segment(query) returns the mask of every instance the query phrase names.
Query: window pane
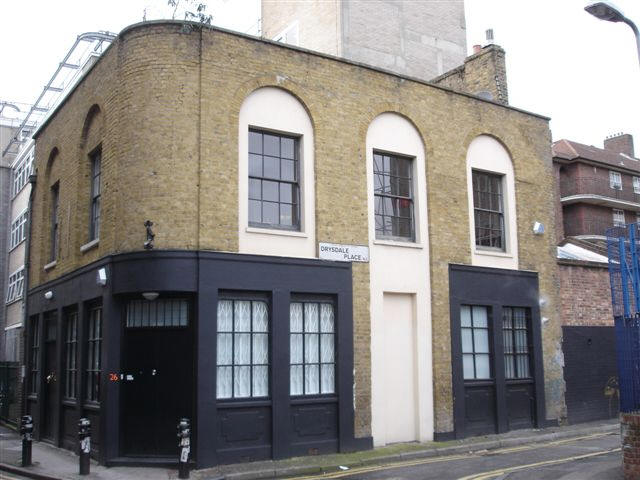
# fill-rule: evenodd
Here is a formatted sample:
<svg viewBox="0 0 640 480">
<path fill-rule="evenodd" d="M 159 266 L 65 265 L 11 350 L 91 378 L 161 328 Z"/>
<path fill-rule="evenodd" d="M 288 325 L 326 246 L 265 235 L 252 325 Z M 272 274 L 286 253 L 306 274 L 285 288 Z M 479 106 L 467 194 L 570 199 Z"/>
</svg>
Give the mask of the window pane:
<svg viewBox="0 0 640 480">
<path fill-rule="evenodd" d="M 303 369 L 302 365 L 292 365 L 290 368 L 290 391 L 291 395 L 303 395 L 303 379 L 302 381 L 303 373 Z"/>
<path fill-rule="evenodd" d="M 305 303 L 305 332 L 318 332 L 319 325 L 318 320 L 318 303 Z"/>
<path fill-rule="evenodd" d="M 287 183 L 280 183 L 280 194 L 279 198 L 280 202 L 290 203 L 294 203 L 295 200 L 293 196 L 293 188 L 291 184 Z"/>
<path fill-rule="evenodd" d="M 305 385 L 305 394 L 315 394 L 319 393 L 319 367 L 316 363 L 316 365 L 305 365 L 304 369 Z"/>
<path fill-rule="evenodd" d="M 487 354 L 475 354 L 476 368 L 476 378 L 481 379 L 486 379 L 490 378 L 490 374 L 489 355 Z"/>
<path fill-rule="evenodd" d="M 217 372 L 217 398 L 231 398 L 232 394 L 232 367 L 218 367 Z"/>
<path fill-rule="evenodd" d="M 249 131 L 249 152 L 253 153 L 262 154 L 262 134 L 257 132 Z"/>
<path fill-rule="evenodd" d="M 268 332 L 268 311 L 267 304 L 264 302 L 258 301 L 253 302 L 253 332 Z"/>
<path fill-rule="evenodd" d="M 282 137 L 281 140 L 281 156 L 284 158 L 295 159 L 294 152 L 294 139 L 290 138 Z"/>
<path fill-rule="evenodd" d="M 474 367 L 473 354 L 463 354 L 463 375 L 464 379 L 474 379 L 475 376 L 474 371 Z"/>
<path fill-rule="evenodd" d="M 263 134 L 263 140 L 264 154 L 272 156 L 280 156 L 280 137 L 273 135 L 267 134 Z"/>
<path fill-rule="evenodd" d="M 235 337 L 234 360 L 234 364 L 239 365 L 247 365 L 251 363 L 251 357 L 250 359 L 251 351 L 251 334 L 236 334 Z"/>
<path fill-rule="evenodd" d="M 232 332 L 232 302 L 227 300 L 220 300 L 218 303 L 218 310 L 217 314 L 218 320 L 218 331 L 223 332 Z"/>
<path fill-rule="evenodd" d="M 234 397 L 239 398 L 245 397 L 249 397 L 251 393 L 250 390 L 250 374 L 251 366 L 240 366 L 238 367 L 234 367 Z"/>
<path fill-rule="evenodd" d="M 322 334 L 321 337 L 321 356 L 320 361 L 323 363 L 334 363 L 334 338 L 333 334 Z"/>
<path fill-rule="evenodd" d="M 249 222 L 256 223 L 262 223 L 262 217 L 261 212 L 262 202 L 254 200 L 249 200 Z"/>
<path fill-rule="evenodd" d="M 253 397 L 261 397 L 268 396 L 268 367 L 264 366 L 256 366 L 253 370 Z"/>
<path fill-rule="evenodd" d="M 282 160 L 281 164 L 282 168 L 281 173 L 281 180 L 288 181 L 292 181 L 290 182 L 296 181 L 295 168 L 295 162 L 287 160 Z"/>
<path fill-rule="evenodd" d="M 528 355 L 517 355 L 518 373 L 518 378 L 525 378 L 530 377 L 529 364 L 529 359 Z"/>
<path fill-rule="evenodd" d="M 261 191 L 261 181 L 257 179 L 250 178 L 249 181 L 249 198 L 251 199 L 255 199 L 259 200 L 262 198 Z"/>
<path fill-rule="evenodd" d="M 488 330 L 486 329 L 477 329 L 477 328 L 473 330 L 474 336 L 474 351 L 477 353 L 488 353 L 489 349 Z"/>
<path fill-rule="evenodd" d="M 233 347 L 232 334 L 218 334 L 217 339 L 217 365 L 232 365 L 232 349 Z"/>
<path fill-rule="evenodd" d="M 262 223 L 273 225 L 277 225 L 279 218 L 279 203 L 263 202 L 263 214 Z"/>
<path fill-rule="evenodd" d="M 267 178 L 280 179 L 280 162 L 279 158 L 265 156 L 263 166 L 264 164 L 264 177 Z"/>
<path fill-rule="evenodd" d="M 247 301 L 234 301 L 234 307 L 235 321 L 234 330 L 237 332 L 249 332 L 251 329 L 251 312 L 250 308 L 251 302 Z"/>
<path fill-rule="evenodd" d="M 334 368 L 333 363 L 328 365 L 322 365 L 321 376 L 321 393 L 325 394 L 330 393 L 334 393 L 335 389 Z"/>
<path fill-rule="evenodd" d="M 334 318 L 333 307 L 332 305 L 323 303 L 321 306 L 321 332 L 334 332 Z"/>
<path fill-rule="evenodd" d="M 262 181 L 262 199 L 264 200 L 277 202 L 279 200 L 279 196 L 278 189 L 279 183 L 270 181 Z"/>
<path fill-rule="evenodd" d="M 290 308 L 290 332 L 302 332 L 302 303 L 291 303 Z"/>
<path fill-rule="evenodd" d="M 505 355 L 504 359 L 505 367 L 505 378 L 510 379 L 515 377 L 514 362 L 514 357 L 511 355 Z"/>
<path fill-rule="evenodd" d="M 291 358 L 290 363 L 294 364 L 298 364 L 303 362 L 302 351 L 303 353 L 303 339 L 301 334 L 290 334 L 290 356 Z"/>
<path fill-rule="evenodd" d="M 470 327 L 472 326 L 471 319 L 471 310 L 470 306 L 461 306 L 460 312 L 461 322 L 461 326 L 464 327 Z"/>
<path fill-rule="evenodd" d="M 473 326 L 476 327 L 486 328 L 488 326 L 487 321 L 487 307 L 473 306 Z"/>
<path fill-rule="evenodd" d="M 293 213 L 293 209 L 292 205 L 286 204 L 280 204 L 280 225 L 289 226 L 293 225 L 294 223 Z"/>
<path fill-rule="evenodd" d="M 268 338 L 267 334 L 253 334 L 253 364 L 268 364 Z"/>
<path fill-rule="evenodd" d="M 249 154 L 249 176 L 260 177 L 262 176 L 262 156 L 259 155 Z"/>
<path fill-rule="evenodd" d="M 305 346 L 304 344 L 305 352 L 305 363 L 317 363 L 319 351 L 318 350 L 318 334 L 305 334 Z"/>
<path fill-rule="evenodd" d="M 464 328 L 461 330 L 462 344 L 462 353 L 473 353 L 473 345 L 472 330 L 468 328 Z"/>
</svg>

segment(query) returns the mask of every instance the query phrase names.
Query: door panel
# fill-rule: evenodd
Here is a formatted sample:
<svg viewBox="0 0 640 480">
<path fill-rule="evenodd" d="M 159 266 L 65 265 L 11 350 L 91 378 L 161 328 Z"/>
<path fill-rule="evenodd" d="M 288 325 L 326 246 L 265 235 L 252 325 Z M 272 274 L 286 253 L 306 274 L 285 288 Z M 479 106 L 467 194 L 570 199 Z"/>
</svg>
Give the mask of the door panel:
<svg viewBox="0 0 640 480">
<path fill-rule="evenodd" d="M 125 329 L 124 376 L 122 380 L 123 402 L 123 448 L 125 455 L 140 456 L 177 456 L 176 428 L 180 418 L 185 417 L 190 419 L 193 427 L 195 421 L 193 414 L 193 342 L 190 328 L 158 328 Z"/>
<path fill-rule="evenodd" d="M 412 295 L 383 293 L 383 305 L 385 345 L 384 358 L 386 439 L 386 443 L 412 441 L 417 440 L 417 431 L 415 367 L 415 335 L 413 299 Z"/>
</svg>

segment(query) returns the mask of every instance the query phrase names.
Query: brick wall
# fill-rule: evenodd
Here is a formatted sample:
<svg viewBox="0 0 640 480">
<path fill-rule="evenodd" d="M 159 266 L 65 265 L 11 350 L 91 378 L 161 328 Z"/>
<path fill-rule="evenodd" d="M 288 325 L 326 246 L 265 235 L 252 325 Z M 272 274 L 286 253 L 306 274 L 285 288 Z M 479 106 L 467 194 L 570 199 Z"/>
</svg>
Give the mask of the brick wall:
<svg viewBox="0 0 640 480">
<path fill-rule="evenodd" d="M 466 151 L 473 138 L 484 133 L 499 139 L 510 152 L 514 166 L 517 204 L 528 206 L 517 210 L 520 269 L 538 271 L 540 292 L 548 301 L 540 312 L 544 316 L 543 341 L 547 417 L 556 419 L 564 415 L 562 364 L 557 360 L 561 341 L 557 267 L 555 259 L 554 188 L 548 120 L 503 106 L 476 100 L 438 87 L 264 41 L 177 22 L 143 23 L 124 31 L 39 133 L 36 161 L 39 175 L 35 198 L 31 287 L 47 282 L 107 254 L 141 249 L 145 236 L 143 221 L 155 221 L 156 249 L 203 249 L 236 252 L 238 248 L 238 113 L 245 98 L 260 86 L 276 86 L 292 93 L 305 105 L 313 122 L 315 141 L 316 211 L 317 241 L 368 245 L 365 139 L 369 124 L 379 113 L 395 111 L 412 121 L 425 143 L 430 253 L 435 417 L 437 433 L 453 431 L 450 338 L 448 264 L 471 262 L 469 219 L 466 182 Z M 353 266 L 356 405 L 356 436 L 370 435 L 370 375 L 369 265 L 359 264 Z M 88 113 L 97 104 L 105 122 L 97 131 L 102 138 L 102 222 L 98 247 L 81 253 L 87 228 L 84 209 L 88 209 L 86 168 L 89 143 L 82 140 Z M 61 247 L 57 265 L 46 273 L 48 237 L 48 188 L 55 179 L 60 179 Z M 548 226 L 546 235 L 534 236 L 530 228 L 536 220 Z M 52 149 L 60 151 L 52 165 L 46 166 Z"/>
<path fill-rule="evenodd" d="M 563 326 L 613 326 L 613 318 L 608 268 L 607 264 L 598 264 L 567 260 L 559 260 L 561 317 Z"/>
</svg>

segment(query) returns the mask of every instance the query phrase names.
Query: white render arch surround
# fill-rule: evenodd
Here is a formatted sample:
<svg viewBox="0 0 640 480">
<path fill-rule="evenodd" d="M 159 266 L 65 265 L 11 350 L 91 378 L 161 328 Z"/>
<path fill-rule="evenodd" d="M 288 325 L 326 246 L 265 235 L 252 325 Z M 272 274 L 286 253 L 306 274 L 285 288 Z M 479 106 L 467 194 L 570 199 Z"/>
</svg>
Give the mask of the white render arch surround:
<svg viewBox="0 0 640 480">
<path fill-rule="evenodd" d="M 305 108 L 296 97 L 282 89 L 274 87 L 262 87 L 252 92 L 244 101 L 239 112 L 239 130 L 238 134 L 239 158 L 238 170 L 239 194 L 239 252 L 244 253 L 282 256 L 316 258 L 315 233 L 314 153 L 314 136 L 312 122 Z M 298 138 L 299 144 L 300 204 L 300 230 L 296 231 L 249 227 L 248 218 L 248 133 L 250 128 L 284 134 Z"/>
<path fill-rule="evenodd" d="M 472 140 L 468 148 L 466 160 L 468 204 L 470 232 L 470 244 L 472 261 L 472 265 L 509 269 L 518 269 L 518 246 L 514 172 L 512 160 L 506 148 L 496 139 L 488 135 L 481 135 Z M 472 176 L 472 169 L 502 175 L 503 203 L 505 234 L 505 251 L 499 251 L 476 246 L 475 239 L 475 227 Z"/>
<path fill-rule="evenodd" d="M 402 115 L 388 112 L 377 116 L 369 126 L 366 137 L 366 161 L 368 201 L 368 221 L 370 254 L 372 406 L 372 435 L 375 446 L 404 441 L 428 441 L 433 439 L 433 408 L 431 318 L 426 174 L 425 165 L 425 146 L 415 126 Z M 415 241 L 376 239 L 374 207 L 373 151 L 411 158 L 412 164 Z"/>
</svg>

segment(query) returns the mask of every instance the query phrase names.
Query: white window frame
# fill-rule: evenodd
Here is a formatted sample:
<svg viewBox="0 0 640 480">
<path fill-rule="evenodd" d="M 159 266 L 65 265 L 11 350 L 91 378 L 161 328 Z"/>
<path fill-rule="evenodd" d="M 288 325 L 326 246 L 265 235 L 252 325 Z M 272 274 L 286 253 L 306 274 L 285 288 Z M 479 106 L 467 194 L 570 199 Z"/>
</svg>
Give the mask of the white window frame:
<svg viewBox="0 0 640 480">
<path fill-rule="evenodd" d="M 610 188 L 618 190 L 622 190 L 622 180 L 621 175 L 619 172 L 613 171 L 609 171 Z"/>
<path fill-rule="evenodd" d="M 28 182 L 29 176 L 33 173 L 34 163 L 33 161 L 34 157 L 34 149 L 32 148 L 24 157 L 20 162 L 15 165 L 12 170 L 13 177 L 12 184 L 12 198 L 15 198 L 25 186 Z"/>
<path fill-rule="evenodd" d="M 12 221 L 10 234 L 9 247 L 10 251 L 14 249 L 26 239 L 27 210 L 26 209 L 18 215 L 15 220 Z"/>
<path fill-rule="evenodd" d="M 640 177 L 633 176 L 633 190 L 635 194 L 640 194 Z"/>
<path fill-rule="evenodd" d="M 24 278 L 24 267 L 21 268 L 12 273 L 9 277 L 8 284 L 6 299 L 7 304 L 20 300 L 23 296 Z"/>
<path fill-rule="evenodd" d="M 625 214 L 624 210 L 616 209 L 612 209 L 613 221 L 613 225 L 616 226 L 622 226 L 626 225 Z"/>
</svg>

